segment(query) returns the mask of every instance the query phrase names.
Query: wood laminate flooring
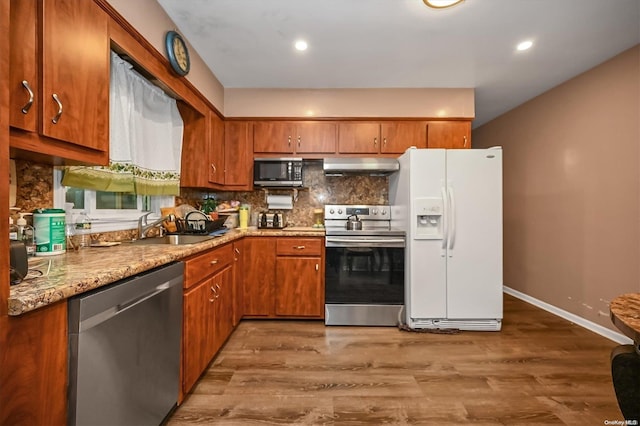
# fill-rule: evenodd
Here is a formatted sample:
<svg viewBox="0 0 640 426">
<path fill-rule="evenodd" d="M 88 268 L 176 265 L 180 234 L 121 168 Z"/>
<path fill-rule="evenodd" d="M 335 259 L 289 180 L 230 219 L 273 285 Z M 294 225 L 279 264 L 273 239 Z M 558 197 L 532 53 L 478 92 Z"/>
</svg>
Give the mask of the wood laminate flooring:
<svg viewBox="0 0 640 426">
<path fill-rule="evenodd" d="M 457 334 L 440 334 L 405 332 L 392 327 L 326 327 L 319 321 L 242 321 L 190 394 L 168 421 L 168 425 L 357 425 L 361 424 L 426 425 L 466 424 L 489 425 L 559 424 L 576 425 L 602 425 L 609 421 L 623 420 L 617 404 L 611 380 L 609 355 L 616 343 L 506 294 L 502 332 L 461 332 Z"/>
</svg>

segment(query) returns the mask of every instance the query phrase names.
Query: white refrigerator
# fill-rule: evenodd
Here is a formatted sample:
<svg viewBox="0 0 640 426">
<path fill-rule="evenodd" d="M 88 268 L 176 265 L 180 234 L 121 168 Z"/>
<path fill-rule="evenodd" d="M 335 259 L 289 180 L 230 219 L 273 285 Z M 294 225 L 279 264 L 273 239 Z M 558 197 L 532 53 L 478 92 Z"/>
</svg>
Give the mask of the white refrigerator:
<svg viewBox="0 0 640 426">
<path fill-rule="evenodd" d="M 400 170 L 389 177 L 389 186 L 392 226 L 406 230 L 405 269 L 405 302 L 406 324 L 412 328 L 431 328 L 492 331 L 500 331 L 503 313 L 502 148 L 486 149 L 409 149 L 399 158 Z"/>
</svg>

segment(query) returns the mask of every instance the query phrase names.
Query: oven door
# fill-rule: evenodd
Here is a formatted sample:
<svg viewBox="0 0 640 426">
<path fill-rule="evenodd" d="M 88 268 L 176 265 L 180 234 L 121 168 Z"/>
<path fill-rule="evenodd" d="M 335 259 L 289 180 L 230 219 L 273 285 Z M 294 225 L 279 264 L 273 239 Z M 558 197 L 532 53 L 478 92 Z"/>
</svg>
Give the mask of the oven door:
<svg viewBox="0 0 640 426">
<path fill-rule="evenodd" d="M 397 326 L 404 306 L 404 253 L 405 239 L 400 237 L 350 236 L 327 236 L 325 255 L 325 325 L 380 325 Z"/>
</svg>

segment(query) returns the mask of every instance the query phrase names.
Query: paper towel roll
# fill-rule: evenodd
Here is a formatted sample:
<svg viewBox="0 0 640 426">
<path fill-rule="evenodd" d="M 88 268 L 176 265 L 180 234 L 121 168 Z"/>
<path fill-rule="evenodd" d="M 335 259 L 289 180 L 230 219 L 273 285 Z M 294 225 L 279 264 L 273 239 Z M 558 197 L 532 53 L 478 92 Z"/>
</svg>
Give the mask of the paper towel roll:
<svg viewBox="0 0 640 426">
<path fill-rule="evenodd" d="M 291 210 L 293 207 L 293 200 L 291 195 L 267 195 L 268 209 L 273 210 Z"/>
</svg>

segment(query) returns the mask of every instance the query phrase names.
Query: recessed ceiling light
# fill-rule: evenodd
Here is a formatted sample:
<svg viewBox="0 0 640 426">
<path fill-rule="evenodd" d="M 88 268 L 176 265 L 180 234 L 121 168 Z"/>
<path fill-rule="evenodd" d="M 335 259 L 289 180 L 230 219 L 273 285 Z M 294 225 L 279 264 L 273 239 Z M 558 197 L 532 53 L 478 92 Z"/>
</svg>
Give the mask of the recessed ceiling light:
<svg viewBox="0 0 640 426">
<path fill-rule="evenodd" d="M 306 42 L 303 40 L 299 40 L 295 42 L 295 48 L 300 51 L 302 51 L 306 50 L 308 46 Z"/>
<path fill-rule="evenodd" d="M 433 8 L 445 8 L 453 6 L 456 4 L 460 3 L 464 0 L 423 0 L 426 5 Z"/>
<path fill-rule="evenodd" d="M 517 46 L 517 50 L 522 51 L 529 49 L 533 44 L 533 42 L 529 40 L 521 42 Z"/>
</svg>

